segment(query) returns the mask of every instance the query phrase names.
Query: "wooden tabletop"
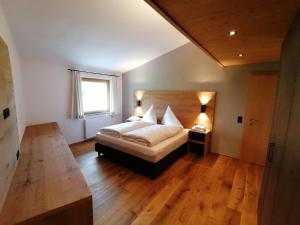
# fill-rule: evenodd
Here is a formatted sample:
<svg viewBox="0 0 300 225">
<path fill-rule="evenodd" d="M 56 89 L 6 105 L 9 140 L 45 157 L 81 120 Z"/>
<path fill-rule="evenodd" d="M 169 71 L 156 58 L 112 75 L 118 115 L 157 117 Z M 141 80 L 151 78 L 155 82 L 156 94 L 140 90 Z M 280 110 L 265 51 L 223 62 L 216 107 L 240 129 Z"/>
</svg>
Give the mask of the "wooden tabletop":
<svg viewBox="0 0 300 225">
<path fill-rule="evenodd" d="M 27 127 L 21 144 L 21 156 L 9 191 L 0 217 L 0 224 L 3 225 L 19 224 L 30 220 L 33 218 L 38 218 L 63 209 L 84 201 L 91 201 L 92 195 L 78 166 L 56 122 L 46 124 L 31 126 Z"/>
</svg>

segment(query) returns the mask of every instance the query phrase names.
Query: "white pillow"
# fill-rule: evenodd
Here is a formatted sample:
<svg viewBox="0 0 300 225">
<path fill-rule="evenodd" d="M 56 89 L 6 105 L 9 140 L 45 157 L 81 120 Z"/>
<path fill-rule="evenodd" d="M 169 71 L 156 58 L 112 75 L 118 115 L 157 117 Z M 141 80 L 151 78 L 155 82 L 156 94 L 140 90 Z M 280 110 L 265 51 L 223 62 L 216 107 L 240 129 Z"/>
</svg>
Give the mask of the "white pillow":
<svg viewBox="0 0 300 225">
<path fill-rule="evenodd" d="M 142 121 L 147 122 L 154 124 L 157 124 L 157 120 L 156 113 L 152 104 L 151 107 L 145 112 L 143 116 Z"/>
<path fill-rule="evenodd" d="M 168 106 L 166 110 L 162 120 L 162 124 L 167 125 L 179 127 L 183 128 L 182 124 L 180 122 L 175 115 L 169 106 Z"/>
</svg>

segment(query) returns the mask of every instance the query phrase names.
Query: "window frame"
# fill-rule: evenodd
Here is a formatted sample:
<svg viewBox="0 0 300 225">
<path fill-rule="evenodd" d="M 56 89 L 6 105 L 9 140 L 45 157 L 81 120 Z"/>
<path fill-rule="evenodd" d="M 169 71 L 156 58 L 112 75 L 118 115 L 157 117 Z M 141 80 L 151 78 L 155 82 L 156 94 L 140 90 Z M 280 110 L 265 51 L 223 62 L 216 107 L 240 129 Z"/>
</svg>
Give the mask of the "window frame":
<svg viewBox="0 0 300 225">
<path fill-rule="evenodd" d="M 83 108 L 83 112 L 85 116 L 89 116 L 101 114 L 106 114 L 110 112 L 110 80 L 105 79 L 101 78 L 82 77 L 81 77 L 81 82 L 85 81 L 88 82 L 106 83 L 107 85 L 107 101 L 108 109 L 106 110 L 87 111 L 85 112 Z M 82 86 L 82 83 L 81 84 Z"/>
</svg>

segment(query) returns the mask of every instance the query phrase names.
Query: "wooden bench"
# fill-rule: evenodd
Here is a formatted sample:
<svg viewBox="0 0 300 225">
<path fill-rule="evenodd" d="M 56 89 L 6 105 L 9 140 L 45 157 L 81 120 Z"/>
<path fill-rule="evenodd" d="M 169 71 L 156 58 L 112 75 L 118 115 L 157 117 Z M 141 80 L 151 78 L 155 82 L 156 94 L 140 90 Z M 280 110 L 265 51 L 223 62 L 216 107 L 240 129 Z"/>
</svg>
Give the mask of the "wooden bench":
<svg viewBox="0 0 300 225">
<path fill-rule="evenodd" d="M 21 157 L 3 208 L 0 217 L 0 224 L 3 225 L 88 225 L 93 225 L 92 199 L 92 195 L 78 166 L 56 122 L 44 124 L 27 127 L 21 145 Z"/>
</svg>

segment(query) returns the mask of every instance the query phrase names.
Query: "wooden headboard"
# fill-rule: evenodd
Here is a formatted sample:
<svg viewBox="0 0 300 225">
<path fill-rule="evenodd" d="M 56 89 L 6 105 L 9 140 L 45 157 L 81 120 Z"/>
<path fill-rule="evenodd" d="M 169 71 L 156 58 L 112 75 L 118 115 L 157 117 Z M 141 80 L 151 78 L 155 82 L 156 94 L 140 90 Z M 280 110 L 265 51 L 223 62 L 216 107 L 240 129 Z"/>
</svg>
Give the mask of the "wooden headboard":
<svg viewBox="0 0 300 225">
<path fill-rule="evenodd" d="M 165 91 L 136 90 L 134 93 L 134 109 L 135 115 L 141 115 L 152 105 L 154 106 L 159 120 L 161 120 L 168 105 L 169 105 L 176 116 L 180 121 L 185 128 L 192 128 L 193 125 L 198 124 L 205 124 L 208 130 L 212 130 L 213 126 L 216 96 L 216 92 L 187 91 Z M 201 102 L 206 102 L 206 109 L 205 114 L 201 114 Z M 137 107 L 136 101 L 141 99 L 141 107 Z"/>
</svg>

